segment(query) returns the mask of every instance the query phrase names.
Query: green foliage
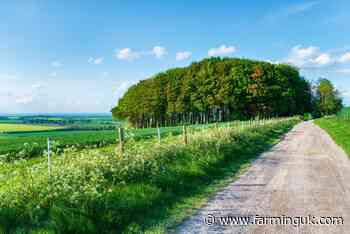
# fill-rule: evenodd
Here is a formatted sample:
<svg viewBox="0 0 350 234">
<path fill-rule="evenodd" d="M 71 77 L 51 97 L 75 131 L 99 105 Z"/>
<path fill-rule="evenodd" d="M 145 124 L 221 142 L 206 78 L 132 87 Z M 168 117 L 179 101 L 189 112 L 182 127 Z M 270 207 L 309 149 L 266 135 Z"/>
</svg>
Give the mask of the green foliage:
<svg viewBox="0 0 350 234">
<path fill-rule="evenodd" d="M 178 136 L 167 137 L 158 145 L 154 139 L 135 142 L 127 142 L 125 153 L 121 155 L 117 155 L 111 151 L 90 150 L 78 151 L 65 151 L 62 155 L 53 157 L 51 177 L 48 176 L 46 160 L 21 160 L 11 163 L 0 163 L 0 224 L 3 232 L 38 231 L 47 230 L 48 232 L 63 233 L 139 233 L 156 224 L 159 217 L 163 216 L 169 208 L 186 197 L 193 196 L 202 188 L 209 185 L 212 181 L 226 173 L 225 169 L 230 165 L 231 175 L 257 155 L 271 145 L 271 140 L 275 139 L 295 124 L 298 119 L 286 119 L 284 120 L 274 120 L 262 123 L 257 121 L 244 124 L 236 122 L 189 133 L 190 144 L 186 145 L 182 144 L 182 138 Z"/>
<path fill-rule="evenodd" d="M 329 79 L 320 79 L 317 84 L 315 90 L 316 88 L 316 94 L 314 102 L 315 110 L 315 112 L 314 110 L 316 116 L 323 116 L 335 114 L 339 112 L 343 107 L 341 98 L 338 91 L 337 91 Z"/>
<path fill-rule="evenodd" d="M 255 61 L 245 59 L 215 58 L 210 58 L 192 64 L 188 67 L 168 70 L 132 86 L 119 101 L 116 107 L 112 109 L 113 116 L 118 119 L 126 119 L 136 127 L 147 127 L 159 125 L 173 125 L 182 123 L 205 123 L 226 121 L 236 119 L 248 119 L 254 117 L 288 116 L 311 111 L 311 91 L 309 83 L 300 76 L 296 68 L 283 64 L 276 65 L 265 62 Z"/>
<path fill-rule="evenodd" d="M 313 117 L 311 113 L 304 113 L 303 117 L 302 115 L 302 120 L 307 121 L 314 119 L 313 118 Z"/>
</svg>

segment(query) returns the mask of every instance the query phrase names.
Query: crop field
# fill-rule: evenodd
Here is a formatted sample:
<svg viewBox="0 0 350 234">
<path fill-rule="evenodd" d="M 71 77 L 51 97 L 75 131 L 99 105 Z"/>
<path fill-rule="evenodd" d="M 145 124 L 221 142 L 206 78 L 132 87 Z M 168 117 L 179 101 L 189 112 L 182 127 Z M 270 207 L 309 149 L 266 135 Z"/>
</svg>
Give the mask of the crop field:
<svg viewBox="0 0 350 234">
<path fill-rule="evenodd" d="M 53 153 L 50 174 L 45 156 L 13 162 L 0 162 L 0 231 L 7 233 L 29 232 L 34 233 L 110 233 L 164 233 L 170 224 L 164 219 L 171 216 L 172 208 L 182 204 L 183 199 L 189 199 L 197 194 L 201 194 L 209 185 L 219 179 L 236 174 L 250 163 L 257 155 L 277 142 L 283 134 L 300 121 L 296 118 L 289 118 L 264 121 L 254 121 L 222 124 L 188 132 L 188 142 L 181 136 L 168 136 L 163 138 L 160 144 L 154 139 L 144 139 L 136 142 L 129 138 L 125 146 L 125 151 L 116 153 L 113 147 L 109 148 L 77 150 L 72 148 L 59 155 Z M 154 129 L 145 129 L 140 131 L 152 133 Z M 179 217 L 185 214 L 177 210 Z"/>
<path fill-rule="evenodd" d="M 13 123 L 13 124 L 4 123 L 0 123 L 0 133 L 6 133 L 25 132 L 32 132 L 45 131 L 49 131 L 62 129 L 65 127 L 55 126 L 45 126 L 41 125 L 23 124 L 17 124 Z"/>
<path fill-rule="evenodd" d="M 0 123 L 6 131 L 0 133 L 0 158 L 11 160 L 22 158 L 30 158 L 42 155 L 47 147 L 47 139 L 50 138 L 53 142 L 53 151 L 62 152 L 65 148 L 72 147 L 80 149 L 103 147 L 109 145 L 115 145 L 118 140 L 117 125 L 112 121 L 110 117 L 93 115 L 91 116 L 83 115 L 85 116 L 50 116 L 46 117 L 42 116 L 14 116 L 0 119 L 7 123 Z M 126 138 L 135 140 L 135 141 L 157 137 L 157 128 L 146 128 L 144 129 L 126 129 Z M 162 127 L 160 131 L 162 137 L 170 135 L 179 135 L 182 131 L 182 127 Z M 205 125 L 191 126 L 192 129 L 208 127 L 212 125 Z M 18 124 L 12 124 L 13 120 Z M 38 125 L 40 124 L 52 124 L 50 125 Z M 219 125 L 225 125 L 224 122 Z"/>
<path fill-rule="evenodd" d="M 25 157 L 39 156 L 35 154 L 40 154 L 47 148 L 47 138 L 50 137 L 56 146 L 61 150 L 68 147 L 73 146 L 77 148 L 97 148 L 116 143 L 118 139 L 117 130 L 56 130 L 58 131 L 33 132 L 27 133 L 23 132 L 19 133 L 4 134 L 0 134 L 0 155 L 10 154 L 10 157 L 16 157 L 20 151 L 28 149 L 26 153 Z M 155 137 L 157 133 L 157 129 L 136 129 L 134 130 L 127 131 L 127 137 L 137 140 Z M 175 135 L 181 132 L 181 127 L 169 127 L 167 128 L 162 128 L 162 135 L 174 134 Z"/>
</svg>

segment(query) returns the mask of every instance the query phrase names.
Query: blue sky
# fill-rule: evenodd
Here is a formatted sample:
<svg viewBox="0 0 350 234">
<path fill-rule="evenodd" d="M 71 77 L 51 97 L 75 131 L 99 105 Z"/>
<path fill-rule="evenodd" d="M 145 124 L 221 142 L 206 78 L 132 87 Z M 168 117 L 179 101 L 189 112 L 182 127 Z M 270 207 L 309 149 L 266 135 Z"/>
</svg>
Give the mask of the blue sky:
<svg viewBox="0 0 350 234">
<path fill-rule="evenodd" d="M 0 11 L 1 18 L 0 33 L 0 113 L 31 112 L 108 112 L 131 84 L 168 68 L 183 66 L 210 56 L 219 56 L 240 57 L 280 62 L 287 62 L 299 67 L 302 75 L 312 81 L 322 76 L 331 79 L 342 94 L 346 104 L 350 104 L 350 17 L 350 2 L 346 0 L 328 1 L 324 0 L 306 1 L 279 1 L 275 0 L 257 1 L 198 1 L 192 0 L 164 1 L 156 0 L 140 1 L 97 0 L 71 1 L 35 0 L 18 1 L 14 0 L 3 2 Z"/>
</svg>

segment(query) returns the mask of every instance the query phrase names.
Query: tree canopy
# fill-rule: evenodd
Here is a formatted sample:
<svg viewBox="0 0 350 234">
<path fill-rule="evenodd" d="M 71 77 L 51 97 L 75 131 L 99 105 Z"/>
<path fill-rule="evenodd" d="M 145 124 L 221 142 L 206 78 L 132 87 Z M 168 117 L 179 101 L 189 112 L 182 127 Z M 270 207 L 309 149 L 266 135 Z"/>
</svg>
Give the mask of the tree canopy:
<svg viewBox="0 0 350 234">
<path fill-rule="evenodd" d="M 339 92 L 337 91 L 333 85 L 330 80 L 324 78 L 320 78 L 315 88 L 315 95 L 314 99 L 315 115 L 320 116 L 322 116 L 334 114 L 338 112 L 343 108 L 342 99 L 340 96 Z"/>
<path fill-rule="evenodd" d="M 309 83 L 301 76 L 296 68 L 285 64 L 272 64 L 267 62 L 232 58 L 209 58 L 201 61 L 192 63 L 189 67 L 171 69 L 160 73 L 148 79 L 143 80 L 129 88 L 116 107 L 112 109 L 113 117 L 120 119 L 126 119 L 136 127 L 145 127 L 171 125 L 182 123 L 205 123 L 257 117 L 288 116 L 311 111 L 311 89 Z"/>
</svg>

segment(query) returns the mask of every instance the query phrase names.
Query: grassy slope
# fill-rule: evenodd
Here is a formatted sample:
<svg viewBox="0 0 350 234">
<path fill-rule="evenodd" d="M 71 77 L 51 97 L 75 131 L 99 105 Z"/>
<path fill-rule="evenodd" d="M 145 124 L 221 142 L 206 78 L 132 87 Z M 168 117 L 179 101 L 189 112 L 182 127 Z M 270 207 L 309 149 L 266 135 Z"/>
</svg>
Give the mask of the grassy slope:
<svg viewBox="0 0 350 234">
<path fill-rule="evenodd" d="M 350 119 L 345 119 L 334 117 L 330 118 L 323 118 L 315 120 L 315 123 L 328 132 L 335 142 L 344 149 L 344 150 L 348 155 L 350 158 Z"/>
<path fill-rule="evenodd" d="M 221 133 L 210 129 L 208 133 L 214 137 L 200 140 L 195 144 L 182 147 L 175 138 L 169 138 L 170 146 L 165 145 L 156 150 L 149 142 L 141 143 L 140 147 L 130 152 L 130 156 L 125 154 L 121 162 L 115 161 L 115 157 L 102 159 L 102 155 L 92 156 L 79 154 L 75 156 L 69 154 L 67 158 L 69 164 L 57 170 L 57 182 L 55 177 L 48 182 L 44 163 L 44 170 L 28 178 L 36 178 L 32 183 L 28 191 L 22 189 L 23 185 L 27 184 L 27 176 L 23 178 L 19 176 L 3 185 L 0 190 L 5 197 L 2 206 L 15 202 L 15 209 L 9 207 L 0 211 L 0 224 L 9 228 L 19 226 L 41 230 L 53 230 L 45 225 L 49 222 L 57 231 L 69 233 L 93 233 L 126 230 L 132 232 L 162 233 L 171 228 L 193 213 L 193 208 L 199 207 L 207 198 L 229 182 L 250 164 L 256 156 L 276 143 L 281 135 L 290 129 L 295 122 L 291 122 L 248 131 L 239 135 L 234 134 L 229 138 L 233 141 L 221 140 L 216 136 Z M 97 197 L 86 190 L 79 191 L 86 186 L 93 188 L 94 181 L 87 183 L 86 179 L 90 177 L 98 164 L 93 164 L 94 160 L 108 160 L 98 171 L 104 168 L 107 177 L 97 177 L 103 181 L 104 187 L 99 189 L 106 192 Z M 79 202 L 74 205 L 69 202 L 71 194 L 65 191 L 66 186 L 61 187 L 57 184 L 65 181 L 79 196 Z M 49 194 L 43 193 L 43 189 L 54 191 L 57 197 L 47 197 Z M 48 210 L 46 201 L 50 201 L 52 208 Z M 18 185 L 20 189 L 20 194 L 14 190 Z M 39 210 L 34 211 L 36 207 L 44 207 Z M 112 178 L 117 181 L 111 183 Z M 113 170 L 109 171 L 110 165 Z"/>
</svg>

